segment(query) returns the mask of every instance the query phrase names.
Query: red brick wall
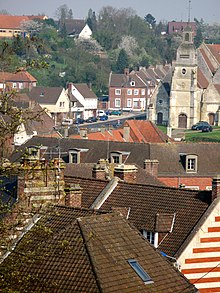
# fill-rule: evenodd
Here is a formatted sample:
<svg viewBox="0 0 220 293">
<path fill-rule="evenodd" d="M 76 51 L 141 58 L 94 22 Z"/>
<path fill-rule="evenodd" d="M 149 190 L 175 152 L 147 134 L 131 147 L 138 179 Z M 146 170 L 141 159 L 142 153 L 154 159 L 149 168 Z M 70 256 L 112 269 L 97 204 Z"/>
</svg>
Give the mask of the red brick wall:
<svg viewBox="0 0 220 293">
<path fill-rule="evenodd" d="M 176 187 L 178 188 L 180 184 L 188 186 L 199 186 L 200 191 L 201 190 L 205 190 L 207 186 L 212 186 L 212 178 L 208 177 L 158 177 L 159 180 L 168 186 L 172 187 Z"/>
</svg>

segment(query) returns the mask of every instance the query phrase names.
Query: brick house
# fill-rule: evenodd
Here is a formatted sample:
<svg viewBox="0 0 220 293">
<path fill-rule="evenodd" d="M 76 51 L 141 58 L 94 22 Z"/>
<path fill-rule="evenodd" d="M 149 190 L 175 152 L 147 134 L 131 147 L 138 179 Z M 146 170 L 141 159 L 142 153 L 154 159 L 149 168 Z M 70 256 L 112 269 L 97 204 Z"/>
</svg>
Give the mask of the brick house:
<svg viewBox="0 0 220 293">
<path fill-rule="evenodd" d="M 144 111 L 149 105 L 150 98 L 155 90 L 159 82 L 167 73 L 169 66 L 163 66 L 157 65 L 159 66 L 146 68 L 141 68 L 137 71 L 133 71 L 129 72 L 129 69 L 125 69 L 124 74 L 118 74 L 110 73 L 109 82 L 109 109 L 121 109 L 125 111 Z"/>
<path fill-rule="evenodd" d="M 37 85 L 37 81 L 31 74 L 24 70 L 14 73 L 4 72 L 0 72 L 0 92 L 2 92 L 4 90 L 8 91 L 13 90 L 20 91 L 24 89 L 30 90 Z"/>
</svg>

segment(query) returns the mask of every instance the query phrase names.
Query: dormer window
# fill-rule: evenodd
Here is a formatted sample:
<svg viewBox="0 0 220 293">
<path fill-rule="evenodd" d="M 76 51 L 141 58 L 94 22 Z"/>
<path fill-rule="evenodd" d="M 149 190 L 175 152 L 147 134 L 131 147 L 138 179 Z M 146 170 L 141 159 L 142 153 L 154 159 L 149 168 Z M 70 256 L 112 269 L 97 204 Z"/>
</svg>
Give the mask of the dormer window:
<svg viewBox="0 0 220 293">
<path fill-rule="evenodd" d="M 130 84 L 131 86 L 135 86 L 135 81 L 131 81 Z"/>
<path fill-rule="evenodd" d="M 124 163 L 127 159 L 130 153 L 131 152 L 118 151 L 114 151 L 116 152 L 111 152 L 110 155 L 110 161 L 111 163 L 120 164 Z"/>
<path fill-rule="evenodd" d="M 197 156 L 189 155 L 186 158 L 186 172 L 191 173 L 191 172 L 193 173 L 197 172 Z"/>
<path fill-rule="evenodd" d="M 81 161 L 83 154 L 84 153 L 88 151 L 88 149 L 72 149 L 70 150 L 69 151 L 69 163 L 79 164 Z"/>
</svg>

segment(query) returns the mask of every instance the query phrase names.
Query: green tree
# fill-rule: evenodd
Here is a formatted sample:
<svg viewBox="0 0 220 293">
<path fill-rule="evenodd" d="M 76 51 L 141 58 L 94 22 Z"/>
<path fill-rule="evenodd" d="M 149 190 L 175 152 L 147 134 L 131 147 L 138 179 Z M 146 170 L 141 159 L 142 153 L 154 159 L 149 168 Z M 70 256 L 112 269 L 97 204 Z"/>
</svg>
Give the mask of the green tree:
<svg viewBox="0 0 220 293">
<path fill-rule="evenodd" d="M 123 49 L 121 49 L 119 53 L 118 58 L 116 64 L 116 66 L 118 73 L 123 73 L 125 68 L 127 68 L 129 65 L 129 59 L 127 54 L 125 50 Z"/>
</svg>

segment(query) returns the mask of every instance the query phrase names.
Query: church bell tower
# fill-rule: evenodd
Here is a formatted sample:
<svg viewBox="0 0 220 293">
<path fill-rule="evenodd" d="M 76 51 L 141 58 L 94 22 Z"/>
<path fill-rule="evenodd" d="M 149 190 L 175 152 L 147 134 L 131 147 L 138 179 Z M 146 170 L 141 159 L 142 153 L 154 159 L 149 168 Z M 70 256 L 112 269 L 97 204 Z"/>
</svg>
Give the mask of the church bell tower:
<svg viewBox="0 0 220 293">
<path fill-rule="evenodd" d="M 191 128 L 192 125 L 197 122 L 199 104 L 197 101 L 197 58 L 196 49 L 193 42 L 193 32 L 191 27 L 187 26 L 183 32 L 183 38 L 181 43 L 177 50 L 176 60 L 173 68 L 173 72 L 171 88 L 170 101 L 170 108 L 169 123 L 172 128 Z"/>
</svg>

